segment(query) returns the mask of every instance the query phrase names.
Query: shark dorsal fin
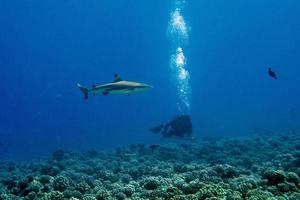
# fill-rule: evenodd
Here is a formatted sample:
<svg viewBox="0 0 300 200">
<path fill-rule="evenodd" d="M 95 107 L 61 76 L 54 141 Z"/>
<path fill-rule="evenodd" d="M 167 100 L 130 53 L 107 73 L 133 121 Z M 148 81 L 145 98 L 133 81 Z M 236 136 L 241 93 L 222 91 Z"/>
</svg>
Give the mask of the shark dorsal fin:
<svg viewBox="0 0 300 200">
<path fill-rule="evenodd" d="M 115 73 L 113 82 L 117 82 L 122 81 L 122 79 L 117 73 L 116 75 Z"/>
</svg>

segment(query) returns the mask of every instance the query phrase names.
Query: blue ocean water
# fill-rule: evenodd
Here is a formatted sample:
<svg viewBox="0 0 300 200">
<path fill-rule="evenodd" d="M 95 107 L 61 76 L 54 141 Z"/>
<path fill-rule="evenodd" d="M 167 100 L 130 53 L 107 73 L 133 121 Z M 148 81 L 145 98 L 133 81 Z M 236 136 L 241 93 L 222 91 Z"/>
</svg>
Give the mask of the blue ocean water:
<svg viewBox="0 0 300 200">
<path fill-rule="evenodd" d="M 250 2 L 217 0 L 213 1 L 170 1 L 153 0 L 149 1 L 123 0 L 84 1 L 74 0 L 59 1 L 55 0 L 33 1 L 1 0 L 0 5 L 0 86 L 1 90 L 0 139 L 2 143 L 0 157 L 4 159 L 24 159 L 46 155 L 58 148 L 77 150 L 113 148 L 117 146 L 134 143 L 159 143 L 168 141 L 150 133 L 147 128 L 168 120 L 180 112 L 178 108 L 180 83 L 176 78 L 177 74 L 170 66 L 170 60 L 178 44 L 173 42 L 168 32 L 172 12 L 178 7 L 185 21 L 189 40 L 183 45 L 186 61 L 184 65 L 189 75 L 189 113 L 192 117 L 195 136 L 217 135 L 226 137 L 241 136 L 257 131 L 286 131 L 299 130 L 300 118 L 300 33 L 299 14 L 300 2 L 296 0 L 274 2 L 254 0 Z M 119 74 L 125 79 L 148 83 L 154 87 L 151 91 L 130 96 L 122 95 L 93 96 L 86 101 L 76 86 L 77 82 L 88 86 L 112 81 L 115 73 Z M 269 66 L 278 74 L 278 79 L 274 80 L 266 74 Z"/>
</svg>

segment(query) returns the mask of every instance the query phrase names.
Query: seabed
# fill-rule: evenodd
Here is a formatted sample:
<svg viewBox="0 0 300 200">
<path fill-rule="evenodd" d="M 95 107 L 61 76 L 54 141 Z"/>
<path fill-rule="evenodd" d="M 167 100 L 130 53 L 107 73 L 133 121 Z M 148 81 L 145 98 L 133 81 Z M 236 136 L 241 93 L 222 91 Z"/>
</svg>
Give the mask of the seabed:
<svg viewBox="0 0 300 200">
<path fill-rule="evenodd" d="M 147 145 L 141 144 L 130 145 L 107 152 L 99 152 L 92 150 L 83 153 L 67 152 L 60 150 L 55 151 L 51 158 L 22 163 L 4 161 L 0 162 L 0 200 L 114 200 L 123 200 L 127 199 L 138 200 L 240 200 L 300 200 L 300 136 L 286 136 L 266 136 L 243 139 L 232 139 L 202 138 L 196 143 L 168 144 L 152 149 Z"/>
</svg>

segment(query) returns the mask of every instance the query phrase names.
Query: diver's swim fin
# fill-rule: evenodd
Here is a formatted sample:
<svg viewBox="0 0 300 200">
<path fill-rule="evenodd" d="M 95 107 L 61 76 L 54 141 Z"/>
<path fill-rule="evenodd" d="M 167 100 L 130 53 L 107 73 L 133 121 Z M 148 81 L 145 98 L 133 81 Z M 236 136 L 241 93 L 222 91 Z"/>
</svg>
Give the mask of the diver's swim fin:
<svg viewBox="0 0 300 200">
<path fill-rule="evenodd" d="M 84 98 L 87 99 L 88 99 L 88 95 L 89 89 L 85 87 L 78 83 L 77 82 L 77 86 L 84 94 Z"/>
<path fill-rule="evenodd" d="M 149 129 L 149 131 L 153 132 L 154 133 L 159 133 L 163 130 L 164 126 L 165 125 L 160 124 L 162 125 L 159 125 L 155 127 Z"/>
</svg>

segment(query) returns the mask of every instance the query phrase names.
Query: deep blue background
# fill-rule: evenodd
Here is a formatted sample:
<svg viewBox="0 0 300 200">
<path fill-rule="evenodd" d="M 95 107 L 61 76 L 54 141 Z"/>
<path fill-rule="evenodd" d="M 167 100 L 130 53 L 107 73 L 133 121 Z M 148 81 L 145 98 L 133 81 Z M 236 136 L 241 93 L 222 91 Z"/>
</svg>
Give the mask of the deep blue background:
<svg viewBox="0 0 300 200">
<path fill-rule="evenodd" d="M 166 142 L 146 131 L 148 127 L 169 119 L 177 113 L 176 104 L 176 89 L 169 65 L 169 61 L 172 49 L 166 34 L 170 13 L 174 7 L 174 1 L 99 0 L 51 0 L 37 1 L 1 0 L 0 5 L 0 89 L 1 93 L 0 106 L 0 140 L 4 145 L 0 148 L 9 152 L 0 154 L 3 159 L 27 158 L 45 155 L 57 148 L 83 150 L 91 148 L 104 149 L 130 143 L 144 142 L 149 143 Z M 234 1 L 218 0 L 214 1 L 187 1 L 183 14 L 190 28 L 189 44 L 185 48 L 191 79 L 192 94 L 191 111 L 195 135 L 221 135 L 229 137 L 233 135 L 245 135 L 256 131 L 269 130 L 277 132 L 299 130 L 300 118 L 300 16 L 299 12 L 300 2 L 296 0 L 274 2 L 270 0 Z M 117 71 L 125 79 L 148 83 L 154 86 L 153 90 L 146 93 L 130 96 L 98 96 L 85 101 L 76 87 L 77 82 L 89 86 L 95 83 L 110 82 Z M 279 80 L 272 80 L 267 74 L 267 69 L 270 65 L 278 74 Z"/>
</svg>

